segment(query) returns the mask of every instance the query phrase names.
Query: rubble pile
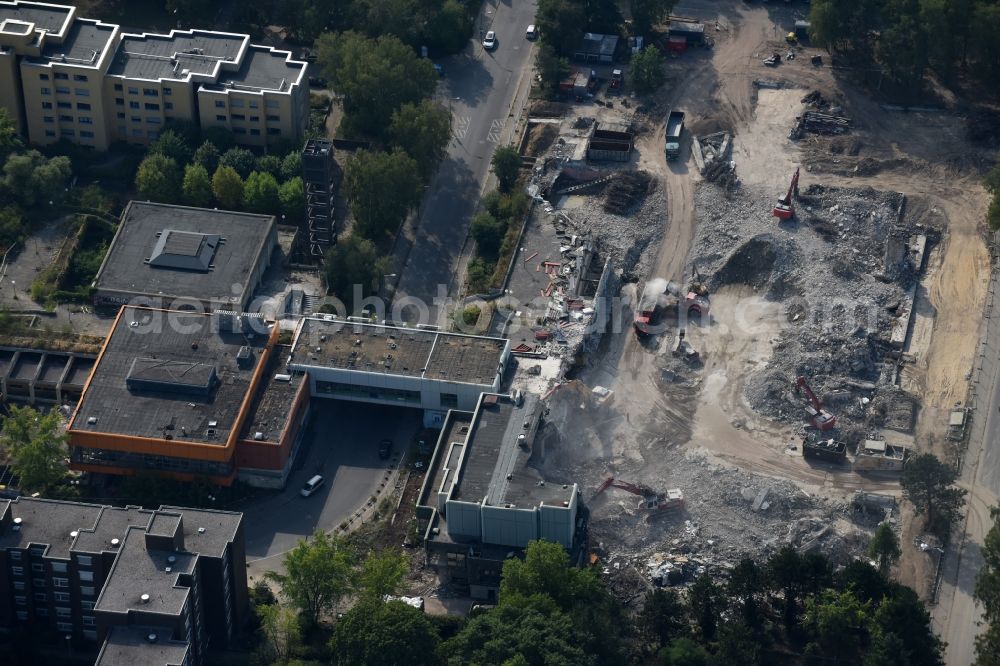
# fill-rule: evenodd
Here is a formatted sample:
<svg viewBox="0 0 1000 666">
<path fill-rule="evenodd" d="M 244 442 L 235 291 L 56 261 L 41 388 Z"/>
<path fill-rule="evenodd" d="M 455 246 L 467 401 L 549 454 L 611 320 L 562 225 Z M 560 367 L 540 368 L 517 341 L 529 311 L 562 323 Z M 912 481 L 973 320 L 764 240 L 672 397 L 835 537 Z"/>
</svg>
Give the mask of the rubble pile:
<svg viewBox="0 0 1000 666">
<path fill-rule="evenodd" d="M 841 426 L 860 421 L 874 389 L 892 379 L 889 339 L 897 316 L 908 316 L 905 291 L 917 280 L 917 270 L 907 249 L 913 229 L 897 221 L 903 195 L 866 189 L 842 189 L 811 185 L 796 199 L 796 219 L 780 223 L 770 213 L 779 193 L 744 187 L 738 197 L 727 198 L 716 187 L 698 187 L 696 200 L 699 222 L 691 256 L 698 271 L 706 276 L 713 292 L 727 284 L 747 284 L 767 298 L 784 303 L 785 320 L 768 365 L 750 374 L 744 393 L 752 408 L 774 419 L 800 422 L 802 400 L 793 395 L 793 383 L 799 375 L 807 377 L 814 390 L 842 416 Z"/>
<path fill-rule="evenodd" d="M 621 215 L 626 215 L 639 203 L 649 190 L 652 178 L 649 174 L 643 171 L 635 171 L 629 170 L 617 172 L 614 176 L 607 188 L 603 206 L 604 212 Z"/>
</svg>

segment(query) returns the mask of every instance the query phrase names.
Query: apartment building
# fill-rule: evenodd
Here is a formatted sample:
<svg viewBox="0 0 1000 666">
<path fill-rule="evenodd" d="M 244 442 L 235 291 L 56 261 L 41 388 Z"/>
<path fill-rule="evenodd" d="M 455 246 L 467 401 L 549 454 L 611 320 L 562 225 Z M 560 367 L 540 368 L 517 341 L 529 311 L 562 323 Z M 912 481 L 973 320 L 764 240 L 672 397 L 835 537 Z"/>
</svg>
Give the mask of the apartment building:
<svg viewBox="0 0 1000 666">
<path fill-rule="evenodd" d="M 289 52 L 250 44 L 249 35 L 204 30 L 173 30 L 168 34 L 123 34 L 118 26 L 76 16 L 76 7 L 16 0 L 0 3 L 0 99 L 30 143 L 43 145 L 63 139 L 105 150 L 114 141 L 145 143 L 155 140 L 168 120 L 197 122 L 202 128 L 221 127 L 231 132 L 240 144 L 263 147 L 280 139 L 300 140 L 308 121 L 308 93 L 306 63 L 292 60 Z"/>
<path fill-rule="evenodd" d="M 68 641 L 78 649 L 101 645 L 97 664 L 176 664 L 180 666 L 204 664 L 209 648 L 227 646 L 240 631 L 248 605 L 242 514 L 164 506 L 157 510 L 125 508 L 24 497 L 0 502 L 0 629 L 15 632 L 32 626 L 45 641 L 58 644 Z"/>
</svg>

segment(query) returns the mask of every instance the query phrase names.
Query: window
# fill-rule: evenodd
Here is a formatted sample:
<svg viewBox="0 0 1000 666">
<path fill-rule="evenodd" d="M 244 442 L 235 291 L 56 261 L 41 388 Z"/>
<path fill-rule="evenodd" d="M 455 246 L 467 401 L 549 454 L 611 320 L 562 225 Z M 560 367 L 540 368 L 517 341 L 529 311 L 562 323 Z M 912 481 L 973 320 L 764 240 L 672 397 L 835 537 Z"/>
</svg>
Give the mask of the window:
<svg viewBox="0 0 1000 666">
<path fill-rule="evenodd" d="M 45 109 L 52 109 L 53 107 L 52 103 L 50 102 L 42 102 L 42 108 Z"/>
<path fill-rule="evenodd" d="M 51 93 L 51 89 L 47 87 L 41 87 L 39 92 L 43 95 L 50 95 Z"/>
<path fill-rule="evenodd" d="M 240 127 L 234 127 L 232 131 L 236 134 L 245 135 L 247 132 L 246 128 Z"/>
<path fill-rule="evenodd" d="M 73 630 L 73 626 L 71 623 L 63 622 L 57 622 L 56 625 L 58 631 L 62 632 L 71 633 Z"/>
<path fill-rule="evenodd" d="M 64 128 L 60 130 L 60 135 L 68 138 L 75 137 L 75 130 L 71 129 Z"/>
<path fill-rule="evenodd" d="M 66 592 L 57 592 L 59 591 L 53 593 L 53 597 L 54 601 L 68 603 L 70 600 L 70 594 Z"/>
<path fill-rule="evenodd" d="M 39 75 L 40 80 L 43 80 L 48 81 L 50 78 L 49 74 L 43 73 Z"/>
<path fill-rule="evenodd" d="M 249 108 L 254 109 L 258 109 L 259 105 L 258 101 L 252 99 L 249 103 Z"/>
<path fill-rule="evenodd" d="M 123 136 L 126 132 L 126 127 L 124 126 L 119 125 L 118 128 L 118 134 Z"/>
<path fill-rule="evenodd" d="M 51 562 L 51 568 L 54 573 L 66 573 L 68 567 L 66 562 Z"/>
<path fill-rule="evenodd" d="M 52 579 L 54 588 L 69 588 L 69 583 L 68 578 L 62 577 L 53 577 Z"/>
<path fill-rule="evenodd" d="M 220 122 L 225 122 L 226 120 L 226 116 L 220 114 L 216 116 L 216 120 Z"/>
<path fill-rule="evenodd" d="M 36 615 L 40 617 L 49 617 L 49 609 L 46 607 L 36 607 Z"/>
<path fill-rule="evenodd" d="M 115 101 L 115 105 L 118 106 L 124 106 L 124 99 L 122 98 L 116 98 Z"/>
<path fill-rule="evenodd" d="M 70 617 L 72 613 L 70 607 L 57 607 L 56 612 L 57 616 L 63 618 Z"/>
<path fill-rule="evenodd" d="M 46 123 L 54 123 L 55 119 L 53 116 L 44 116 L 42 120 Z"/>
<path fill-rule="evenodd" d="M 116 114 L 118 119 L 122 119 L 122 120 L 126 118 L 126 114 L 123 112 L 119 112 Z"/>
<path fill-rule="evenodd" d="M 23 581 L 14 581 L 14 586 L 15 590 L 25 590 L 27 584 Z"/>
<path fill-rule="evenodd" d="M 141 121 L 141 117 L 137 116 L 131 116 L 130 120 L 134 123 L 140 123 Z"/>
<path fill-rule="evenodd" d="M 65 73 L 60 72 L 56 72 L 53 77 L 57 80 L 68 80 L 69 76 Z"/>
<path fill-rule="evenodd" d="M 82 616 L 82 625 L 87 627 L 91 627 L 95 626 L 95 618 L 92 616 Z"/>
<path fill-rule="evenodd" d="M 33 585 L 34 587 L 43 588 L 46 586 L 46 580 L 43 578 L 34 578 L 33 581 Z"/>
<path fill-rule="evenodd" d="M 22 559 L 22 555 L 21 551 L 17 550 L 12 550 L 8 552 L 9 558 L 13 561 L 19 561 Z"/>
<path fill-rule="evenodd" d="M 280 116 L 271 114 L 267 114 L 267 121 L 272 122 L 280 122 Z"/>
<path fill-rule="evenodd" d="M 93 597 L 95 594 L 95 588 L 92 586 L 80 586 L 80 592 L 82 596 L 86 596 Z"/>
<path fill-rule="evenodd" d="M 253 128 L 251 128 L 249 132 L 251 136 L 260 136 L 261 133 L 259 129 Z"/>
<path fill-rule="evenodd" d="M 66 102 L 60 101 L 61 102 L 57 102 L 57 108 L 64 109 L 72 109 L 72 105 L 70 102 Z"/>
<path fill-rule="evenodd" d="M 129 87 L 128 89 L 128 93 L 134 95 L 138 95 L 139 91 L 137 87 Z"/>
<path fill-rule="evenodd" d="M 159 96 L 159 92 L 157 89 L 147 88 L 143 88 L 143 96 L 157 97 Z"/>
<path fill-rule="evenodd" d="M 89 640 L 96 641 L 97 639 L 97 634 L 96 630 L 83 630 L 82 634 L 83 634 L 84 638 Z"/>
<path fill-rule="evenodd" d="M 145 103 L 144 106 L 145 110 L 150 111 L 158 111 L 160 108 L 159 104 L 155 103 Z"/>
<path fill-rule="evenodd" d="M 55 137 L 56 135 L 54 130 L 45 130 L 45 136 L 48 137 Z"/>
<path fill-rule="evenodd" d="M 16 595 L 15 598 L 15 604 L 18 605 L 25 605 L 27 604 L 27 600 L 26 596 L 22 595 Z"/>
<path fill-rule="evenodd" d="M 147 117 L 146 120 L 147 124 L 153 124 L 157 125 L 162 123 L 162 120 L 158 117 Z"/>
<path fill-rule="evenodd" d="M 234 120 L 241 121 L 245 121 L 245 115 L 243 114 L 237 114 L 233 113 L 232 115 L 231 113 L 231 119 Z"/>
<path fill-rule="evenodd" d="M 26 620 L 28 619 L 28 615 L 27 611 L 17 611 L 16 614 L 17 619 L 22 620 Z"/>
<path fill-rule="evenodd" d="M 92 610 L 95 606 L 95 601 L 80 601 L 80 605 L 83 610 Z"/>
<path fill-rule="evenodd" d="M 47 600 L 47 596 L 45 592 L 36 592 L 35 591 L 34 596 L 35 601 L 46 602 Z"/>
<path fill-rule="evenodd" d="M 81 582 L 93 582 L 94 578 L 94 574 L 92 571 L 88 571 L 81 570 L 79 573 L 79 578 Z"/>
<path fill-rule="evenodd" d="M 68 87 L 62 86 L 57 86 L 55 91 L 59 94 L 66 94 L 66 95 L 70 94 L 70 90 Z"/>
<path fill-rule="evenodd" d="M 221 100 L 216 100 L 215 103 L 215 108 L 225 108 L 225 102 Z"/>
<path fill-rule="evenodd" d="M 81 130 L 80 133 L 81 138 L 86 138 L 91 139 L 95 137 L 94 132 L 87 130 Z"/>
<path fill-rule="evenodd" d="M 89 567 L 92 566 L 92 556 L 86 555 L 77 555 L 76 559 L 79 566 Z"/>
<path fill-rule="evenodd" d="M 77 106 L 76 104 L 78 110 L 83 110 L 87 111 L 91 110 L 91 105 L 88 103 L 77 103 Z"/>
<path fill-rule="evenodd" d="M 260 117 L 256 115 L 252 115 L 251 117 L 250 115 L 250 121 L 253 122 L 259 122 L 260 118 Z"/>
<path fill-rule="evenodd" d="M 121 84 L 114 84 L 114 90 L 115 92 L 119 92 L 123 91 L 123 85 Z"/>
<path fill-rule="evenodd" d="M 457 408 L 458 400 L 458 395 L 450 393 L 440 393 L 440 403 L 441 407 L 446 408 Z"/>
<path fill-rule="evenodd" d="M 33 563 L 31 566 L 32 571 L 35 572 L 40 573 L 44 573 L 44 565 L 41 563 Z"/>
<path fill-rule="evenodd" d="M 78 74 L 74 74 L 73 79 L 74 81 L 83 82 L 87 82 L 89 78 L 85 75 Z"/>
<path fill-rule="evenodd" d="M 164 102 L 164 109 L 167 110 L 172 110 L 173 106 L 172 102 Z"/>
<path fill-rule="evenodd" d="M 140 103 L 136 101 L 130 101 L 129 104 L 129 108 L 131 109 L 138 110 L 140 107 Z"/>
<path fill-rule="evenodd" d="M 279 135 L 281 134 L 281 130 L 278 128 L 268 128 L 267 133 L 272 136 Z"/>
<path fill-rule="evenodd" d="M 65 115 L 60 115 L 59 120 L 60 118 L 60 122 L 64 122 L 71 123 L 73 122 L 73 116 Z"/>
<path fill-rule="evenodd" d="M 159 138 L 159 132 L 155 130 L 148 130 L 147 133 L 148 138 L 154 140 L 158 138 Z"/>
<path fill-rule="evenodd" d="M 276 109 L 280 106 L 278 101 L 276 100 L 267 100 L 266 103 L 266 108 L 272 109 Z"/>
<path fill-rule="evenodd" d="M 230 108 L 244 108 L 244 100 L 234 98 L 230 100 Z"/>
<path fill-rule="evenodd" d="M 75 88 L 74 93 L 78 96 L 85 97 L 90 96 L 90 90 L 83 88 Z"/>
<path fill-rule="evenodd" d="M 172 95 L 172 88 L 168 87 L 164 87 L 162 90 L 162 94 L 165 96 L 169 96 Z"/>
<path fill-rule="evenodd" d="M 144 136 L 143 131 L 142 129 L 133 129 L 132 132 L 132 136 L 135 137 L 142 137 Z"/>
</svg>

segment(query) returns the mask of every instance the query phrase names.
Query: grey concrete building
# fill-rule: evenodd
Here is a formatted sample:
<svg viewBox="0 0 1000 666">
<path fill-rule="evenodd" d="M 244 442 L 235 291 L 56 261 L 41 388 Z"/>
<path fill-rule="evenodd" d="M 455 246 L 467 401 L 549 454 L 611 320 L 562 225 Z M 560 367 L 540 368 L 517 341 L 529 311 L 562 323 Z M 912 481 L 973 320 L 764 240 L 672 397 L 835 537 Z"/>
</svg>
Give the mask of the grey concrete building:
<svg viewBox="0 0 1000 666">
<path fill-rule="evenodd" d="M 132 507 L 122 508 L 24 497 L 0 502 L 0 631 L 14 631 L 31 626 L 60 644 L 67 639 L 80 650 L 103 643 L 97 664 L 128 663 L 133 666 L 148 664 L 204 664 L 209 648 L 229 645 L 242 625 L 248 605 L 242 514 L 164 506 L 155 511 Z"/>
</svg>

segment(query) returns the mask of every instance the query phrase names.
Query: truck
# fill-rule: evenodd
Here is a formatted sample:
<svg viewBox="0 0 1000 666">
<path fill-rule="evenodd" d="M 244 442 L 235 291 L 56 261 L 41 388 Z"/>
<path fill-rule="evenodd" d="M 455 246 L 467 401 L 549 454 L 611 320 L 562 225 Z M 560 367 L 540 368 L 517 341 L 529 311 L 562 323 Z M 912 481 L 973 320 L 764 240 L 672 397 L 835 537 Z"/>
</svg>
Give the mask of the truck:
<svg viewBox="0 0 1000 666">
<path fill-rule="evenodd" d="M 680 143 L 683 130 L 685 113 L 681 111 L 671 111 L 667 118 L 665 141 L 666 158 L 671 161 L 676 160 L 680 154 Z"/>
<path fill-rule="evenodd" d="M 697 314 L 704 318 L 709 316 L 710 305 L 707 297 L 693 290 L 687 290 L 677 283 L 660 278 L 653 278 L 646 283 L 635 311 L 634 326 L 636 333 L 641 337 L 650 336 L 665 312 L 671 310 L 683 324 L 681 317 L 685 316 L 689 319 Z"/>
</svg>

